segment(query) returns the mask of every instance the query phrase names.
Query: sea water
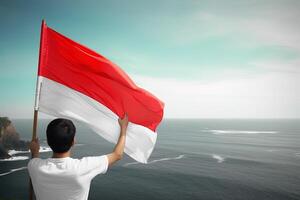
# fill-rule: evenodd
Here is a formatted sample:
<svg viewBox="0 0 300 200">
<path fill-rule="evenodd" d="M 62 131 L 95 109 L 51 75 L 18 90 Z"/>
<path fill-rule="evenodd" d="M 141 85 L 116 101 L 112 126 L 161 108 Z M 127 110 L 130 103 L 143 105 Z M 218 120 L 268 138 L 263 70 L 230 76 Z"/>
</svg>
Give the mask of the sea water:
<svg viewBox="0 0 300 200">
<path fill-rule="evenodd" d="M 149 199 L 173 200 L 200 199 L 223 199 L 229 200 L 233 199 L 254 200 L 270 199 L 274 200 L 295 199 L 300 199 L 300 120 L 265 120 L 207 119 L 167 119 L 162 122 L 157 131 L 158 135 L 157 144 L 148 164 L 139 164 L 127 156 L 104 175 L 99 175 L 92 181 L 89 199 L 94 200 L 103 199 L 107 200 L 114 199 L 132 200 Z M 0 160 L 0 199 L 28 199 L 28 173 L 26 167 L 30 153 L 11 151 L 13 158 L 9 160 Z M 77 144 L 73 149 L 73 156 L 78 158 L 90 155 L 100 155 L 108 153 L 113 149 L 113 145 L 94 133 L 87 127 L 76 122 L 77 132 L 76 138 Z M 51 154 L 46 144 L 45 129 L 50 120 L 40 120 L 38 126 L 38 133 L 42 148 L 41 157 L 48 158 Z M 12 120 L 23 139 L 31 139 L 32 120 Z"/>
</svg>

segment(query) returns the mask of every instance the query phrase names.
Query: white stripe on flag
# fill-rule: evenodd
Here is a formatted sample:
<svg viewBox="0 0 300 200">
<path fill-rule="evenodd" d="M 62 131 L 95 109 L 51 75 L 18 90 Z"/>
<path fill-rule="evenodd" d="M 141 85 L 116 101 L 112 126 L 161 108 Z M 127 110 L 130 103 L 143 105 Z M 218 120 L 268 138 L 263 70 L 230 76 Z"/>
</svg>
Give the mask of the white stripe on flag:
<svg viewBox="0 0 300 200">
<path fill-rule="evenodd" d="M 61 84 L 44 77 L 40 77 L 42 84 L 40 94 L 39 111 L 58 117 L 64 117 L 80 121 L 85 123 L 99 135 L 110 142 L 117 143 L 120 131 L 120 128 L 118 122 L 118 116 L 105 106 L 104 105 L 85 95 Z M 152 152 L 156 142 L 157 134 L 151 130 L 143 126 L 129 122 L 127 130 L 125 149 L 125 153 L 139 162 L 143 163 L 147 163 L 147 161 Z"/>
</svg>

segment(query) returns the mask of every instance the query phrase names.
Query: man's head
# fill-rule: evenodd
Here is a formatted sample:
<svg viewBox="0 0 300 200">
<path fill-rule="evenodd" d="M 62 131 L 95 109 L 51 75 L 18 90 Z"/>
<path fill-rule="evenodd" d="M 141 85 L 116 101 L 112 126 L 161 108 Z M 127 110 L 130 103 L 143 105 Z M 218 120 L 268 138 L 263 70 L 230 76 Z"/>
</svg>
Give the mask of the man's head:
<svg viewBox="0 0 300 200">
<path fill-rule="evenodd" d="M 46 131 L 48 145 L 50 146 L 54 153 L 63 153 L 69 151 L 74 142 L 74 138 L 76 130 L 75 126 L 71 120 L 61 118 L 57 118 L 49 123 L 49 124 Z"/>
</svg>

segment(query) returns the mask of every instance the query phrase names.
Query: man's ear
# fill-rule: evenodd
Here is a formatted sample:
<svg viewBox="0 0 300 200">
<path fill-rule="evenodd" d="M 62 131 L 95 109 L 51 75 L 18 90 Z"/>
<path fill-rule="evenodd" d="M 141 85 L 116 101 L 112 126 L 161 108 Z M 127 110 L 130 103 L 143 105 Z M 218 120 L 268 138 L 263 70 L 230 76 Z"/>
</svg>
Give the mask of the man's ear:
<svg viewBox="0 0 300 200">
<path fill-rule="evenodd" d="M 76 143 L 75 136 L 72 143 L 72 145 L 73 147 Z"/>
</svg>

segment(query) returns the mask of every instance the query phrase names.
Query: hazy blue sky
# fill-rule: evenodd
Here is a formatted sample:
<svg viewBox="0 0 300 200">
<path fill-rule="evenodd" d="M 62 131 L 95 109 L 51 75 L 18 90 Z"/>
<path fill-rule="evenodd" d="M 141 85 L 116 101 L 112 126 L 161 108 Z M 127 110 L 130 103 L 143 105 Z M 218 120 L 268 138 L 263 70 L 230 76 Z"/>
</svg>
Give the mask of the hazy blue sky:
<svg viewBox="0 0 300 200">
<path fill-rule="evenodd" d="M 41 20 L 44 18 L 49 26 L 69 37 L 95 50 L 115 62 L 129 74 L 137 84 L 144 87 L 166 102 L 165 116 L 175 118 L 273 118 L 300 117 L 300 67 L 300 1 L 276 0 L 238 1 L 234 0 L 222 1 L 140 1 L 86 1 L 64 0 L 56 1 L 28 0 L 24 1 L 2 0 L 0 4 L 0 91 L 0 114 L 16 118 L 32 117 L 38 56 L 39 38 Z"/>
</svg>

